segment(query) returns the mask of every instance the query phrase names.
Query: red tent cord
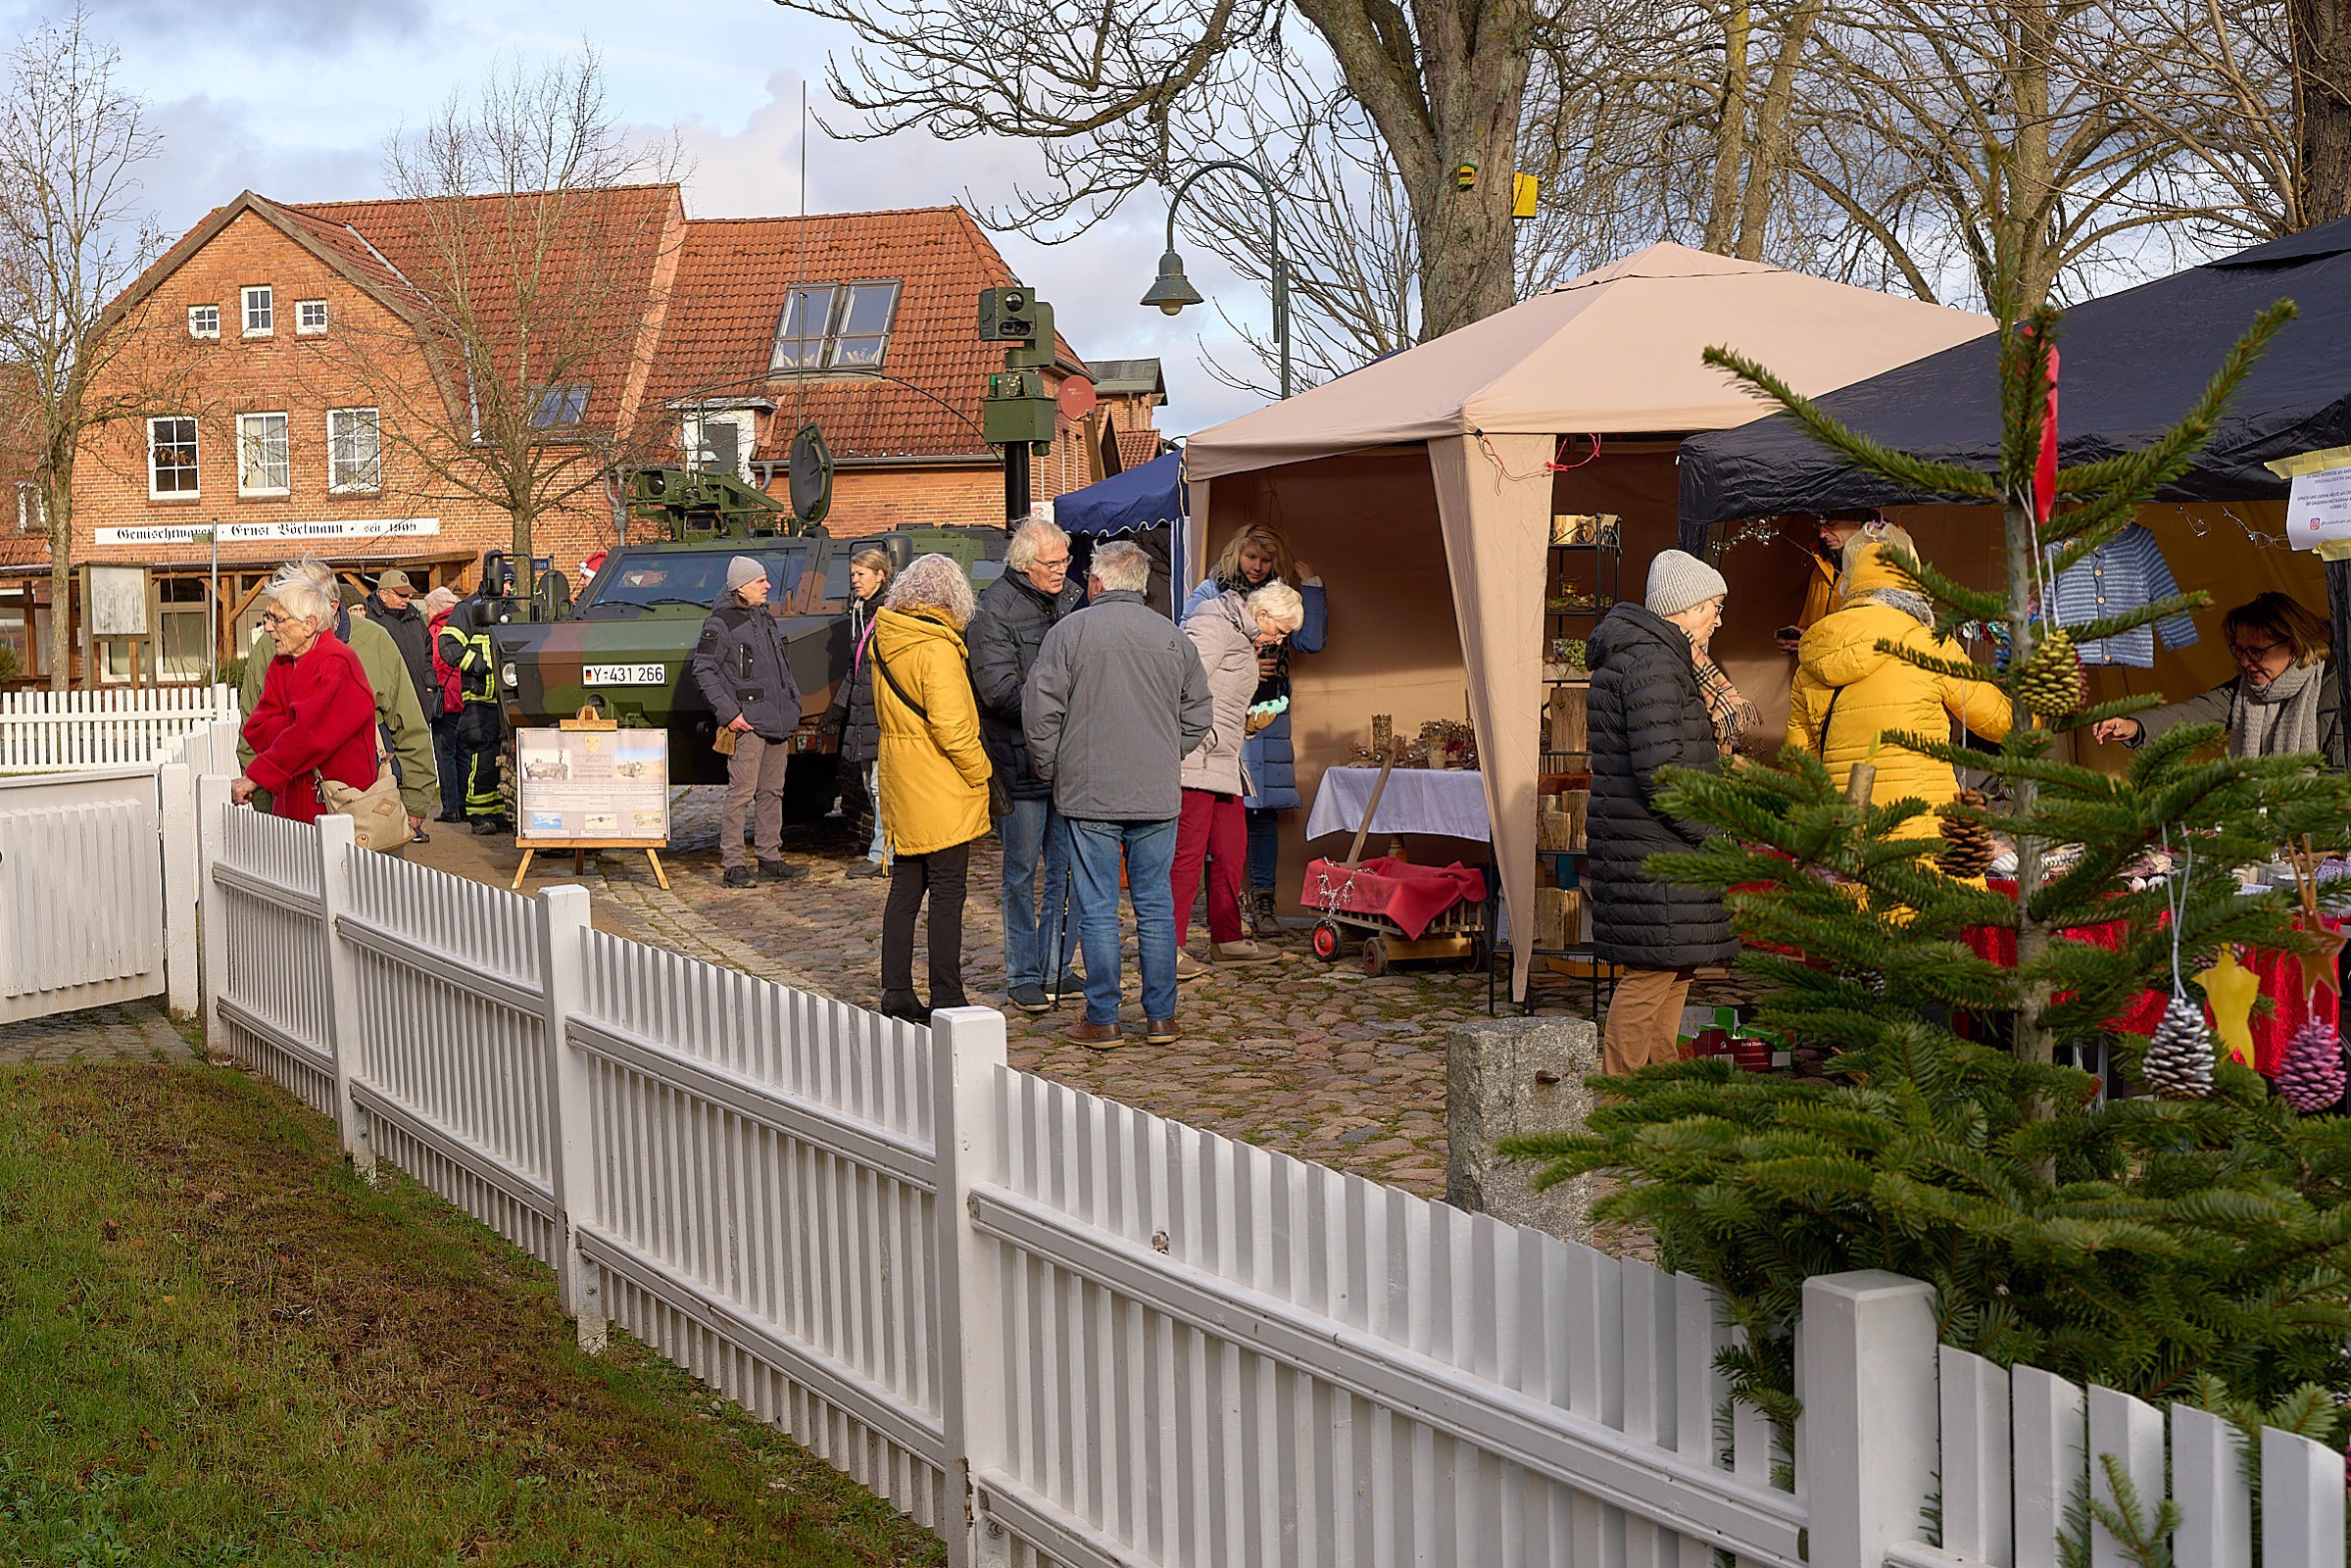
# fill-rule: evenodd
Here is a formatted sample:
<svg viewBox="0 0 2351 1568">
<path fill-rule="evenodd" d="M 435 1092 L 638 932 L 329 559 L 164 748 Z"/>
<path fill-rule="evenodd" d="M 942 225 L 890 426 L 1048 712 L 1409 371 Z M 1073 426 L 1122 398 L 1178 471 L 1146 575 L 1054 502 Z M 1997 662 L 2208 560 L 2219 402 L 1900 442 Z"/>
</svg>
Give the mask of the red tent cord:
<svg viewBox="0 0 2351 1568">
<path fill-rule="evenodd" d="M 1485 432 L 1478 431 L 1477 438 L 1485 453 L 1505 477 L 1513 480 L 1532 478 L 1541 473 L 1569 471 L 1590 464 L 1599 455 L 1603 438 L 1597 432 L 1587 436 L 1592 443 L 1592 450 L 1585 458 L 1573 463 L 1559 462 L 1573 436 L 1562 436 L 1557 439 L 1553 459 L 1541 466 L 1523 473 L 1512 473 L 1502 461 Z"/>
</svg>

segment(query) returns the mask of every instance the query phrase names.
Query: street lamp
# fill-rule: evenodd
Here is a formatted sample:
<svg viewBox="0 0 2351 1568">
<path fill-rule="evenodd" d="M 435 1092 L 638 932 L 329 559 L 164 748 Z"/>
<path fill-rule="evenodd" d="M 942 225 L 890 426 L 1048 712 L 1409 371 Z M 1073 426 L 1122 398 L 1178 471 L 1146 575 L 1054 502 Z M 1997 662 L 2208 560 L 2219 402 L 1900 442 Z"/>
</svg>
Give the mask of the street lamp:
<svg viewBox="0 0 2351 1568">
<path fill-rule="evenodd" d="M 1188 306 L 1204 303 L 1203 297 L 1185 276 L 1182 258 L 1175 248 L 1175 220 L 1180 202 L 1202 175 L 1229 169 L 1247 174 L 1263 188 L 1268 204 L 1267 258 L 1271 289 L 1273 330 L 1279 356 L 1281 397 L 1288 398 L 1293 390 L 1287 270 L 1281 251 L 1277 188 L 1269 178 L 1248 163 L 1223 159 L 1200 167 L 1176 187 L 1170 199 L 1167 225 L 1167 248 L 1161 259 L 1157 278 L 1140 302 L 1172 317 Z"/>
</svg>

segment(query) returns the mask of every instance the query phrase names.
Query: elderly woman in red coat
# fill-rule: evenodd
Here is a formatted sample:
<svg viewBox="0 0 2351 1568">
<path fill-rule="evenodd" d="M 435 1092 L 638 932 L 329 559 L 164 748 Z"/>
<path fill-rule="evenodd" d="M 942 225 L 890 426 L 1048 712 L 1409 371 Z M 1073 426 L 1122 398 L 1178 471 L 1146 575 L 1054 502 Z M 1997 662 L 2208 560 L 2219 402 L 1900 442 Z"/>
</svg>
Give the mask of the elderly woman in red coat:
<svg viewBox="0 0 2351 1568">
<path fill-rule="evenodd" d="M 231 798 L 243 804 L 260 788 L 271 792 L 274 815 L 309 822 L 320 815 L 318 777 L 366 790 L 378 776 L 374 696 L 361 661 L 333 632 L 338 606 L 307 575 L 282 571 L 272 583 L 264 619 L 278 651 L 268 667 L 261 697 L 241 732 L 255 754 L 246 773 L 232 781 Z"/>
</svg>

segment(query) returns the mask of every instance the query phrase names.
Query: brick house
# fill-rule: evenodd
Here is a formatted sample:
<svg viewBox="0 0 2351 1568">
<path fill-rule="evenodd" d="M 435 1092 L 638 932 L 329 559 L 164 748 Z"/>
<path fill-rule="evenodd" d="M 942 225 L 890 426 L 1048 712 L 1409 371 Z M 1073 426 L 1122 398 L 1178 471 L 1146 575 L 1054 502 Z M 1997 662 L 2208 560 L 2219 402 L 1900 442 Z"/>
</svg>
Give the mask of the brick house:
<svg viewBox="0 0 2351 1568">
<path fill-rule="evenodd" d="M 420 582 L 470 585 L 484 551 L 511 547 L 511 515 L 437 477 L 425 456 L 460 446 L 473 386 L 410 278 L 428 264 L 419 203 L 280 204 L 247 191 L 192 228 L 118 304 L 185 328 L 195 364 L 186 404 L 93 434 L 76 467 L 74 561 L 149 567 L 153 634 L 136 666 L 170 680 L 203 678 L 207 628 L 218 623 L 220 655 L 242 652 L 259 623 L 261 587 L 279 561 L 314 552 L 360 583 L 396 564 Z M 836 535 L 916 524 L 1002 521 L 1003 471 L 978 427 L 987 375 L 1003 353 L 975 333 L 978 291 L 1014 279 L 984 232 L 958 208 L 757 220 L 689 220 L 675 185 L 601 193 L 615 230 L 636 236 L 626 255 L 605 260 L 611 359 L 572 384 L 530 390 L 558 410 L 548 441 L 576 440 L 611 459 L 596 484 L 537 519 L 533 551 L 566 572 L 621 531 L 645 538 L 643 522 L 621 522 L 616 468 L 646 461 L 719 466 L 780 495 L 792 433 L 807 420 L 819 424 L 839 465 L 830 528 Z M 1035 472 L 1039 500 L 1091 481 L 1100 470 L 1100 413 L 1070 421 Z M 81 637 L 82 662 L 103 680 L 129 679 L 133 655 L 120 642 L 94 648 Z M 1121 454 L 1150 419 L 1151 397 L 1124 393 L 1115 421 Z M 1091 376 L 1063 340 L 1048 387 Z M 7 636 L 8 558 L 0 551 L 0 638 Z M 41 615 L 45 590 L 14 595 L 27 618 Z"/>
</svg>

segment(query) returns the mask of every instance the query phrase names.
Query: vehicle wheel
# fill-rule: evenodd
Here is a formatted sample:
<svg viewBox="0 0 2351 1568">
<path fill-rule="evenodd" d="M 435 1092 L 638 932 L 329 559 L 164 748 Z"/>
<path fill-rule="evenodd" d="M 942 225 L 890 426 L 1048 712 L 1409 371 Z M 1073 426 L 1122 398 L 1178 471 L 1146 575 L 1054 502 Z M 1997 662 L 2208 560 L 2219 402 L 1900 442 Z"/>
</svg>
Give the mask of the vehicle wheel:
<svg viewBox="0 0 2351 1568">
<path fill-rule="evenodd" d="M 1389 966 L 1388 953 L 1384 942 L 1378 935 L 1366 939 L 1362 951 L 1362 962 L 1364 971 L 1367 976 L 1376 978 L 1388 972 Z"/>
<path fill-rule="evenodd" d="M 1335 922 L 1325 920 L 1316 924 L 1311 935 L 1311 949 L 1317 958 L 1326 963 L 1334 962 L 1339 958 L 1341 948 L 1341 933 Z"/>
</svg>

